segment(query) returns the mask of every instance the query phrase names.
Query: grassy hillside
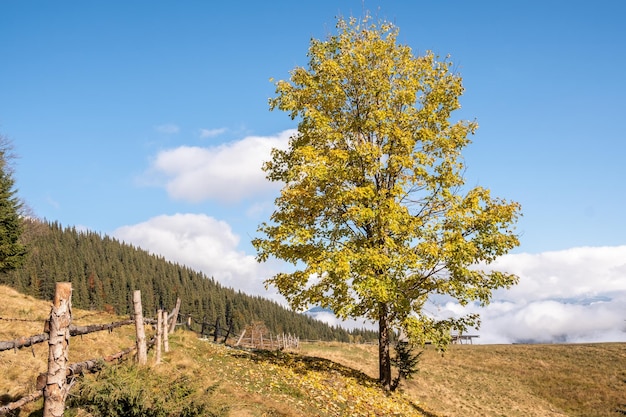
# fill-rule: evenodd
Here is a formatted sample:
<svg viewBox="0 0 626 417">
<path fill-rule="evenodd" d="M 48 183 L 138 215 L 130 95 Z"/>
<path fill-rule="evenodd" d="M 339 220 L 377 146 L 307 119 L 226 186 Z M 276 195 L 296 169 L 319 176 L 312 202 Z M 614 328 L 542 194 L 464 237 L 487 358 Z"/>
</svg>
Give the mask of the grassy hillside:
<svg viewBox="0 0 626 417">
<path fill-rule="evenodd" d="M 440 416 L 583 416 L 587 417 L 596 416 L 615 417 L 626 414 L 626 344 L 621 343 L 599 344 L 545 345 L 453 345 L 444 356 L 432 349 L 426 349 L 421 358 L 420 370 L 415 379 L 404 386 L 405 394 L 418 404 L 426 404 L 429 411 Z M 376 375 L 376 347 L 339 344 L 304 346 L 301 353 L 329 358 L 371 375 Z"/>
<path fill-rule="evenodd" d="M 417 379 L 405 385 L 402 392 L 388 396 L 376 385 L 377 367 L 376 346 L 333 343 L 305 344 L 293 352 L 251 352 L 233 349 L 198 339 L 194 334 L 177 330 L 171 340 L 172 350 L 161 365 L 138 369 L 129 363 L 108 367 L 100 374 L 88 376 L 73 388 L 69 415 L 82 416 L 97 415 L 95 408 L 126 407 L 137 415 L 156 415 L 141 410 L 163 411 L 179 415 L 234 416 L 448 416 L 619 416 L 626 414 L 626 344 L 454 346 L 443 356 L 428 348 L 423 355 Z M 35 374 L 45 370 L 47 346 L 41 344 L 32 349 L 0 352 L 0 400 L 7 401 L 33 391 Z M 39 333 L 50 308 L 49 303 L 25 296 L 5 287 L 0 287 L 2 298 L 0 305 L 0 340 Z M 112 353 L 133 344 L 132 326 L 109 334 L 105 332 L 72 339 L 70 358 L 72 362 Z M 74 309 L 77 324 L 115 321 L 117 317 Z M 26 415 L 41 408 L 38 402 L 20 415 Z M 17 317 L 29 321 L 4 320 Z M 112 416 L 116 410 L 112 408 L 107 413 Z"/>
</svg>

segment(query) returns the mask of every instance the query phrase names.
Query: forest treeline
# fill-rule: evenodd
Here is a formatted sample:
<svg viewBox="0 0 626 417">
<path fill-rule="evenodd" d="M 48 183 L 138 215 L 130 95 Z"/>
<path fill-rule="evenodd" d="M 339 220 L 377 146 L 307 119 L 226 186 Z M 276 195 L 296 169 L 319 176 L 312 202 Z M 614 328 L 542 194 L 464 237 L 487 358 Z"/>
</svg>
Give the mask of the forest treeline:
<svg viewBox="0 0 626 417">
<path fill-rule="evenodd" d="M 81 309 L 106 310 L 122 315 L 130 314 L 132 307 L 132 290 L 140 289 L 145 316 L 154 316 L 158 308 L 172 309 L 178 296 L 181 300 L 181 315 L 214 324 L 218 321 L 223 328 L 232 323 L 233 332 L 238 333 L 253 322 L 262 322 L 272 334 L 291 333 L 304 339 L 350 341 L 377 341 L 377 333 L 364 329 L 347 330 L 337 326 L 331 326 L 304 314 L 295 313 L 275 302 L 259 296 L 251 296 L 235 289 L 225 287 L 211 277 L 183 265 L 167 261 L 164 257 L 154 255 L 142 249 L 95 232 L 78 230 L 74 227 L 63 227 L 60 223 L 26 219 L 21 239 L 28 249 L 28 254 L 23 265 L 17 269 L 0 274 L 0 283 L 10 286 L 23 293 L 42 299 L 49 300 L 53 297 L 55 282 L 66 281 L 73 282 L 72 304 Z"/>
</svg>

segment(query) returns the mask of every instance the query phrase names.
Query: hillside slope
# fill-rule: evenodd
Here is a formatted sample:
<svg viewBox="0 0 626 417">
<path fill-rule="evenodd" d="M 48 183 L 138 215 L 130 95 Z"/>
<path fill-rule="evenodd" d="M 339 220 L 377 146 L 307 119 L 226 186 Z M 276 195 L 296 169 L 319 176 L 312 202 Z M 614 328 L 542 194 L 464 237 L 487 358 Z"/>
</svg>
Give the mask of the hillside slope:
<svg viewBox="0 0 626 417">
<path fill-rule="evenodd" d="M 615 417 L 626 415 L 626 343 L 608 343 L 602 344 L 520 345 L 454 345 L 443 355 L 432 348 L 426 348 L 420 359 L 419 371 L 415 378 L 404 385 L 404 391 L 415 403 L 425 404 L 430 412 L 446 417 L 463 416 L 551 417 L 564 416 L 593 417 Z M 304 345 L 302 353 L 331 359 L 370 375 L 376 375 L 376 346 L 337 344 Z"/>
<path fill-rule="evenodd" d="M 149 366 L 142 370 L 127 361 L 118 366 L 109 366 L 101 374 L 88 376 L 72 390 L 72 409 L 69 415 L 96 415 L 94 408 L 131 401 L 136 410 L 144 410 L 148 416 L 155 407 L 166 406 L 153 399 L 168 398 L 167 406 L 177 408 L 173 415 L 183 415 L 182 408 L 200 410 L 207 416 L 321 416 L 425 416 L 429 417 L 480 416 L 561 416 L 616 417 L 626 414 L 626 343 L 563 345 L 455 345 L 443 356 L 433 349 L 425 349 L 416 379 L 404 384 L 401 392 L 390 396 L 377 387 L 377 346 L 364 344 L 328 343 L 307 343 L 289 352 L 237 350 L 200 339 L 193 333 L 177 329 L 171 340 L 172 351 L 166 354 L 162 365 L 153 366 L 154 352 L 149 353 Z M 31 349 L 0 352 L 0 401 L 8 401 L 33 392 L 35 375 L 45 370 L 47 346 L 40 344 Z M 40 333 L 51 304 L 0 286 L 0 340 Z M 132 326 L 109 333 L 104 332 L 73 338 L 70 349 L 70 362 L 79 361 L 113 353 L 134 343 Z M 105 323 L 117 320 L 117 316 L 74 309 L 77 324 Z M 22 415 L 42 407 L 39 403 L 30 406 Z"/>
<path fill-rule="evenodd" d="M 159 415 L 165 409 L 173 415 L 234 416 L 283 416 L 288 417 L 321 416 L 423 416 L 415 404 L 402 394 L 387 395 L 379 388 L 375 379 L 363 373 L 329 360 L 301 355 L 297 352 L 239 350 L 212 343 L 189 331 L 177 330 L 170 338 L 170 352 L 164 355 L 163 364 L 154 365 L 154 351 L 149 352 L 149 366 L 141 369 L 128 360 L 118 365 L 108 365 L 97 375 L 87 375 L 72 388 L 69 415 L 105 415 Z M 47 360 L 47 344 L 43 343 L 30 348 L 0 352 L 0 402 L 5 403 L 16 400 L 34 391 L 36 375 L 45 371 Z M 40 333 L 50 310 L 50 303 L 21 294 L 7 287 L 0 287 L 2 295 L 0 341 Z M 133 344 L 133 327 L 129 326 L 110 333 L 103 332 L 72 338 L 70 345 L 70 363 L 114 353 Z M 110 322 L 120 318 L 106 313 L 97 314 L 74 308 L 73 313 L 80 325 Z M 27 406 L 20 415 L 28 415 L 42 407 L 40 400 Z"/>
</svg>

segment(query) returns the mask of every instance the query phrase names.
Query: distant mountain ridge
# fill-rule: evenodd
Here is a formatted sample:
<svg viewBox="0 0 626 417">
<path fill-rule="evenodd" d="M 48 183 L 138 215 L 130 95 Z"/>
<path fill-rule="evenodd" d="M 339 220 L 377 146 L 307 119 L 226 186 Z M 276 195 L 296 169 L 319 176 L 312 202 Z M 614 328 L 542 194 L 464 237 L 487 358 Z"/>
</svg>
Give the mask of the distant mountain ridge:
<svg viewBox="0 0 626 417">
<path fill-rule="evenodd" d="M 317 314 L 322 313 L 327 313 L 334 314 L 334 313 L 331 309 L 327 308 L 319 307 L 321 306 L 317 306 L 309 309 L 304 313 L 307 314 L 313 315 Z"/>
<path fill-rule="evenodd" d="M 53 295 L 55 282 L 71 281 L 73 289 L 73 303 L 77 308 L 114 311 L 119 314 L 130 314 L 132 303 L 132 290 L 141 290 L 145 316 L 152 316 L 158 308 L 172 309 L 178 296 L 181 298 L 181 314 L 191 316 L 195 320 L 213 324 L 219 322 L 221 327 L 226 327 L 232 321 L 234 332 L 239 332 L 252 322 L 263 322 L 272 333 L 292 333 L 304 339 L 350 341 L 356 337 L 361 340 L 377 340 L 374 332 L 362 329 L 349 330 L 329 325 L 310 316 L 293 312 L 275 302 L 259 296 L 251 296 L 231 288 L 227 288 L 206 275 L 110 237 L 89 231 L 80 231 L 73 227 L 64 227 L 58 223 L 26 219 L 22 239 L 30 251 L 23 268 L 0 275 L 0 283 L 10 286 L 21 292 L 41 299 L 50 300 Z"/>
</svg>

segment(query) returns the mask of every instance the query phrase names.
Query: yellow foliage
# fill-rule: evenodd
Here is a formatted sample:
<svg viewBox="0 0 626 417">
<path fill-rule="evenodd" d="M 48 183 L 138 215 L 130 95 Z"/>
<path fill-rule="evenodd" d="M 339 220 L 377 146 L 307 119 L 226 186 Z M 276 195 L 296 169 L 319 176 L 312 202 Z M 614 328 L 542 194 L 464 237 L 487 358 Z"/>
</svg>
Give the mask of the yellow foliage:
<svg viewBox="0 0 626 417">
<path fill-rule="evenodd" d="M 398 29 L 387 21 L 376 25 L 367 17 L 363 19 L 338 20 L 336 33 L 325 40 L 312 40 L 308 52 L 309 64 L 292 70 L 290 79 L 276 82 L 276 97 L 270 99 L 270 108 L 284 111 L 299 121 L 298 132 L 290 140 L 288 150 L 274 150 L 272 159 L 264 167 L 269 179 L 285 183 L 270 221 L 258 227 L 263 236 L 253 240 L 260 262 L 271 256 L 290 261 L 297 271 L 281 273 L 269 279 L 295 308 L 305 308 L 311 303 L 319 303 L 346 316 L 363 315 L 383 322 L 385 328 L 412 328 L 410 334 L 422 341 L 431 336 L 443 345 L 450 339 L 442 335 L 452 327 L 462 329 L 479 323 L 474 316 L 437 320 L 422 315 L 423 299 L 432 293 L 449 294 L 463 303 L 471 301 L 488 302 L 493 289 L 513 285 L 517 279 L 514 275 L 486 273 L 475 268 L 480 262 L 488 263 L 519 244 L 513 228 L 519 214 L 519 204 L 492 198 L 488 190 L 481 187 L 469 189 L 464 185 L 462 152 L 477 127 L 474 121 L 450 121 L 452 112 L 460 107 L 459 98 L 464 90 L 461 77 L 452 71 L 452 63 L 429 52 L 415 57 L 410 47 L 397 43 Z"/>
</svg>

